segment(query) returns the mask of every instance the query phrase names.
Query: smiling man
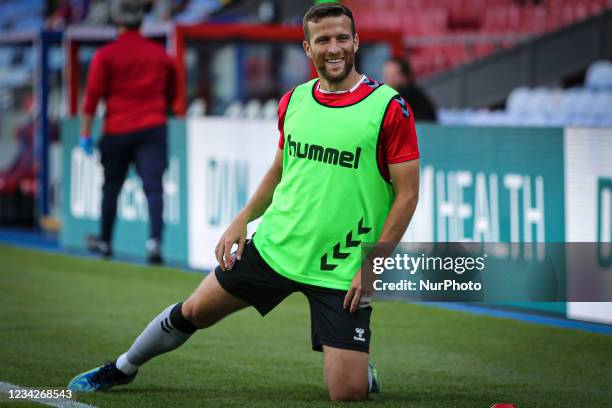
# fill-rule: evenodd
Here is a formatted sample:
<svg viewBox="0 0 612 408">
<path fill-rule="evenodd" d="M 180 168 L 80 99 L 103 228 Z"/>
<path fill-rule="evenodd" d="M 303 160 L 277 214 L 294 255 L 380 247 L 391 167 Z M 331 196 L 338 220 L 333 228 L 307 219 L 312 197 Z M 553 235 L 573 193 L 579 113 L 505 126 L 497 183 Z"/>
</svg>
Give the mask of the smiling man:
<svg viewBox="0 0 612 408">
<path fill-rule="evenodd" d="M 220 238 L 215 252 L 219 265 L 184 303 L 169 306 L 149 324 L 128 350 L 115 361 L 79 375 L 70 382 L 69 388 L 78 391 L 96 391 L 131 382 L 142 365 L 153 357 L 179 347 L 197 330 L 209 327 L 233 312 L 252 305 L 264 316 L 293 292 L 302 292 L 308 300 L 311 314 L 311 340 L 313 350 L 324 352 L 324 380 L 332 400 L 357 401 L 366 399 L 369 393 L 381 391 L 378 371 L 369 363 L 371 296 L 369 288 L 362 286 L 360 247 L 363 242 L 398 243 L 405 232 L 416 206 L 418 194 L 418 150 L 414 123 L 409 106 L 393 89 L 357 72 L 354 64 L 359 41 L 351 11 L 339 3 L 322 3 L 311 8 L 304 17 L 304 50 L 317 69 L 318 78 L 298 86 L 283 96 L 279 105 L 279 145 L 272 164 L 252 198 Z M 247 224 L 260 217 L 264 217 L 253 239 L 247 240 Z M 238 244 L 237 253 L 231 254 L 233 244 Z"/>
</svg>

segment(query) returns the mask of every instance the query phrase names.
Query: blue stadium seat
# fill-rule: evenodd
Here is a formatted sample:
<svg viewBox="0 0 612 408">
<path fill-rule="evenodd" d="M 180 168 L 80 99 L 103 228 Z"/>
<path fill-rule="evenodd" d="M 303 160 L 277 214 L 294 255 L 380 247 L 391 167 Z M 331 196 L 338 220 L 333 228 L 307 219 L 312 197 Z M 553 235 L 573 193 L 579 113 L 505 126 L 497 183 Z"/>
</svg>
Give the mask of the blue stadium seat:
<svg viewBox="0 0 612 408">
<path fill-rule="evenodd" d="M 588 69 L 586 75 L 585 82 L 585 86 L 594 89 L 603 89 L 612 90 L 612 63 L 608 61 L 603 60 L 601 61 L 597 61 L 591 64 Z"/>
<path fill-rule="evenodd" d="M 513 112 L 523 112 L 527 109 L 526 107 L 526 103 L 530 96 L 530 92 L 529 88 L 525 87 L 518 87 L 511 91 L 508 97 L 506 105 L 506 110 Z"/>
<path fill-rule="evenodd" d="M 438 119 L 441 124 L 453 125 L 492 126 L 553 126 L 557 127 L 572 126 L 597 127 L 612 127 L 612 90 L 605 90 L 582 87 L 571 88 L 567 90 L 541 87 L 532 89 L 525 87 L 518 87 L 511 92 L 507 100 L 506 109 L 501 111 L 446 109 L 438 109 Z"/>
</svg>

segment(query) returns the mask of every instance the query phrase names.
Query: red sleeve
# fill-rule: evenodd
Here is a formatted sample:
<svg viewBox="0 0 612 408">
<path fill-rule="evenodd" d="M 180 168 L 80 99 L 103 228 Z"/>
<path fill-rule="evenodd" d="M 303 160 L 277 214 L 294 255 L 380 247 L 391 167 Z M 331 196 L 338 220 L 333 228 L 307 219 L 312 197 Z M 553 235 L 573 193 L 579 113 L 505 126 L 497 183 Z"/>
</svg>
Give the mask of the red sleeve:
<svg viewBox="0 0 612 408">
<path fill-rule="evenodd" d="M 386 179 L 389 179 L 388 165 L 418 159 L 420 156 L 418 148 L 417 136 L 415 127 L 414 116 L 410 107 L 404 99 L 398 96 L 391 101 L 383 120 L 381 136 L 379 142 L 379 169 Z"/>
<path fill-rule="evenodd" d="M 106 74 L 106 70 L 104 60 L 104 55 L 100 49 L 99 51 L 95 53 L 91 63 L 88 75 L 83 104 L 83 113 L 90 115 L 94 115 L 96 110 L 97 104 L 100 98 L 105 94 Z"/>
<path fill-rule="evenodd" d="M 284 122 L 287 109 L 291 96 L 293 92 L 294 88 L 288 92 L 283 95 L 279 102 L 278 109 L 278 122 L 279 138 L 278 147 L 283 150 L 284 146 Z"/>
</svg>

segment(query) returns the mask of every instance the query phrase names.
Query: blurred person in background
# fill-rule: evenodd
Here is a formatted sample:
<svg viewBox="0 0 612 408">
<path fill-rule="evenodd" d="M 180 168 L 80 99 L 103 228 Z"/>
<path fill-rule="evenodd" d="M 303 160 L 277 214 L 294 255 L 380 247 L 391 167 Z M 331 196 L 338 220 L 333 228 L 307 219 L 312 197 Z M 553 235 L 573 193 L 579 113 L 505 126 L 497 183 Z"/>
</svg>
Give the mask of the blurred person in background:
<svg viewBox="0 0 612 408">
<path fill-rule="evenodd" d="M 106 25 L 111 22 L 110 13 L 110 6 L 106 0 L 92 0 L 88 6 L 88 9 L 84 20 L 84 24 L 89 25 Z"/>
<path fill-rule="evenodd" d="M 50 29 L 62 29 L 72 22 L 73 12 L 71 2 L 68 0 L 47 0 L 43 10 L 43 15 L 45 18 L 45 26 Z"/>
<path fill-rule="evenodd" d="M 99 49 L 93 57 L 88 77 L 82 111 L 80 144 L 87 154 L 92 154 L 93 148 L 91 133 L 93 119 L 98 101 L 104 97 L 106 104 L 103 133 L 99 148 L 104 174 L 100 236 L 87 236 L 87 246 L 91 251 L 107 257 L 112 257 L 112 239 L 117 207 L 117 199 L 127 175 L 130 164 L 134 163 L 141 180 L 148 204 L 150 227 L 150 236 L 146 243 L 148 261 L 153 264 L 163 263 L 161 249 L 163 222 L 163 192 L 162 177 L 167 165 L 167 141 L 166 114 L 174 99 L 176 86 L 176 73 L 174 63 L 161 46 L 142 37 L 139 31 L 144 13 L 141 0 L 114 0 L 111 4 L 111 16 L 118 29 L 118 40 Z"/>
<path fill-rule="evenodd" d="M 383 82 L 393 88 L 408 102 L 412 109 L 416 121 L 423 121 L 436 122 L 436 108 L 431 100 L 420 87 L 416 84 L 411 67 L 407 61 L 397 56 L 386 61 L 383 67 Z"/>
</svg>

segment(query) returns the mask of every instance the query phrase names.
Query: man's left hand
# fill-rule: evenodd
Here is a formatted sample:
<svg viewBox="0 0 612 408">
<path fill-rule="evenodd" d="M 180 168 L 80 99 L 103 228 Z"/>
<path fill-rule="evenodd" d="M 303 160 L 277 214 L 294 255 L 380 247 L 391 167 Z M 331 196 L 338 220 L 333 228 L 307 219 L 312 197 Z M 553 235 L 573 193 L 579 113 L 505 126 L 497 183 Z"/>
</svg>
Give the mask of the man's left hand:
<svg viewBox="0 0 612 408">
<path fill-rule="evenodd" d="M 343 304 L 344 309 L 348 309 L 350 313 L 356 313 L 359 308 L 363 308 L 369 306 L 372 296 L 372 290 L 371 285 L 367 285 L 367 287 L 362 287 L 362 271 L 360 270 L 355 274 L 350 287 L 345 297 Z"/>
</svg>

